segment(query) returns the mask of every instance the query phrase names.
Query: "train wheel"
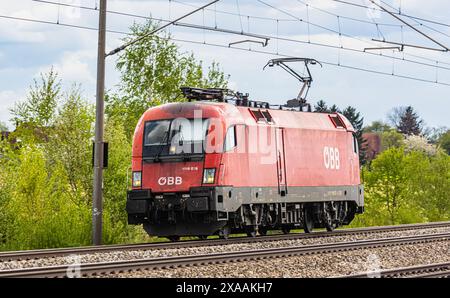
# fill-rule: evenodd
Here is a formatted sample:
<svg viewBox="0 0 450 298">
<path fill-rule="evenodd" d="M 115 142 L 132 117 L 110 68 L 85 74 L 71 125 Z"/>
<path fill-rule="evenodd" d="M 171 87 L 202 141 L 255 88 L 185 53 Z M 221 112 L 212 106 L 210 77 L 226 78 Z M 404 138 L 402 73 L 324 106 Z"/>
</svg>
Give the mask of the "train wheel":
<svg viewBox="0 0 450 298">
<path fill-rule="evenodd" d="M 267 235 L 267 230 L 268 232 L 267 228 L 263 227 L 260 227 L 258 231 L 260 235 L 265 236 Z"/>
<path fill-rule="evenodd" d="M 247 236 L 250 237 L 254 238 L 255 237 L 257 236 L 257 232 L 255 231 L 249 231 L 248 233 L 247 231 Z"/>
<path fill-rule="evenodd" d="M 255 227 L 249 227 L 246 232 L 248 237 L 252 237 L 253 238 L 257 236 L 257 229 L 256 231 Z"/>
<path fill-rule="evenodd" d="M 313 217 L 311 213 L 311 209 L 305 208 L 304 213 L 303 228 L 305 233 L 311 233 L 313 230 L 314 225 L 314 221 Z"/>
<path fill-rule="evenodd" d="M 334 224 L 330 224 L 326 223 L 325 226 L 327 231 L 330 232 L 334 231 L 334 230 L 337 226 Z"/>
<path fill-rule="evenodd" d="M 230 228 L 228 227 L 224 227 L 219 233 L 219 238 L 222 239 L 228 239 L 230 234 Z"/>
<path fill-rule="evenodd" d="M 333 202 L 331 202 L 327 204 L 324 204 L 324 208 L 323 219 L 326 229 L 328 232 L 332 232 L 338 225 L 333 219 L 334 216 L 336 212 L 337 208 Z"/>
<path fill-rule="evenodd" d="M 171 241 L 174 242 L 176 242 L 180 240 L 180 236 L 170 236 L 166 237 Z"/>
<path fill-rule="evenodd" d="M 287 227 L 283 227 L 282 230 L 283 233 L 285 234 L 289 234 L 291 230 L 291 229 Z"/>
</svg>

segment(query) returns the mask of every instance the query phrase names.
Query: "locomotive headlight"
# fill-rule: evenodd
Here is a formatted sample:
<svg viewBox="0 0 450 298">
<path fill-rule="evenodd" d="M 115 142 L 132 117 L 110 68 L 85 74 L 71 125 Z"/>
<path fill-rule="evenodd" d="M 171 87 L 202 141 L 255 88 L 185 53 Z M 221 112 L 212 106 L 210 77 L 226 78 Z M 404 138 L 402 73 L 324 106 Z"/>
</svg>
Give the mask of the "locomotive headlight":
<svg viewBox="0 0 450 298">
<path fill-rule="evenodd" d="M 132 186 L 135 187 L 141 187 L 142 183 L 142 172 L 138 171 L 132 173 Z"/>
<path fill-rule="evenodd" d="M 215 179 L 215 173 L 216 169 L 215 168 L 211 168 L 209 169 L 204 169 L 203 178 L 203 184 L 213 184 Z"/>
</svg>

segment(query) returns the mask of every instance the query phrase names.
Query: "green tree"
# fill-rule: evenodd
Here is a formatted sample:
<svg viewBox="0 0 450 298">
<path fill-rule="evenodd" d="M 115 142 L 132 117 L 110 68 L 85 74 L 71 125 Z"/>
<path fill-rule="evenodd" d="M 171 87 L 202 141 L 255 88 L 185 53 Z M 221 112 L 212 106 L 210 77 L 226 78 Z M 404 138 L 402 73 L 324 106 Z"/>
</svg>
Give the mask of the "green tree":
<svg viewBox="0 0 450 298">
<path fill-rule="evenodd" d="M 9 235 L 6 249 L 23 249 L 57 247 L 85 245 L 89 243 L 90 235 L 90 215 L 89 208 L 75 204 L 67 194 L 67 176 L 63 167 L 59 164 L 50 164 L 46 162 L 45 154 L 40 145 L 29 145 L 23 148 L 17 158 L 16 163 L 9 175 L 12 193 L 8 204 L 8 208 L 14 219 L 14 225 L 9 227 Z"/>
<path fill-rule="evenodd" d="M 56 113 L 56 108 L 58 103 L 61 99 L 61 83 L 56 72 L 52 68 L 47 74 L 40 73 L 40 81 L 35 79 L 33 85 L 31 85 L 26 100 L 16 103 L 10 111 L 13 116 L 12 120 L 16 127 L 14 136 L 20 136 L 20 139 L 25 142 L 29 139 L 32 139 L 32 141 L 45 142 L 51 129 Z"/>
<path fill-rule="evenodd" d="M 381 151 L 383 151 L 387 150 L 391 148 L 398 148 L 402 146 L 403 145 L 404 137 L 403 135 L 394 130 L 389 130 L 381 133 Z"/>
<path fill-rule="evenodd" d="M 205 72 L 201 61 L 197 61 L 192 54 L 184 53 L 172 42 L 168 39 L 169 35 L 164 32 L 158 35 L 153 35 L 127 48 L 118 58 L 117 67 L 121 74 L 121 81 L 118 92 L 109 94 L 106 99 L 106 111 L 109 116 L 123 119 L 126 134 L 130 137 L 138 120 L 145 110 L 153 106 L 169 102 L 185 100 L 179 88 L 183 86 L 204 87 L 226 88 L 228 79 L 220 70 L 218 64 L 214 63 L 210 65 L 207 72 Z M 148 22 L 144 24 L 134 24 L 131 28 L 131 34 L 124 39 L 124 43 L 147 34 L 159 24 Z"/>
<path fill-rule="evenodd" d="M 8 128 L 6 124 L 0 121 L 0 132 L 8 131 Z"/>
<path fill-rule="evenodd" d="M 58 74 L 52 68 L 47 74 L 40 73 L 40 81 L 34 79 L 34 85 L 30 86 L 30 90 L 25 101 L 17 103 L 10 111 L 13 116 L 13 120 L 17 127 L 23 124 L 27 124 L 36 127 L 43 127 L 50 126 L 55 115 L 56 107 L 61 95 L 61 84 L 58 78 Z"/>
<path fill-rule="evenodd" d="M 439 153 L 435 156 L 427 159 L 430 161 L 430 169 L 427 176 L 422 181 L 427 191 L 426 198 L 418 202 L 424 204 L 423 208 L 428 211 L 426 212 L 427 218 L 432 221 L 443 221 L 450 220 L 450 202 L 449 198 L 450 188 L 450 156 L 443 153 Z M 418 170 L 414 172 L 419 176 L 421 176 Z M 431 208 L 427 208 L 426 204 L 431 205 Z"/>
<path fill-rule="evenodd" d="M 446 153 L 450 155 L 450 130 L 447 131 L 447 132 L 442 135 L 439 139 L 438 143 L 441 148 L 446 151 Z"/>
<path fill-rule="evenodd" d="M 424 128 L 422 133 L 424 137 L 426 137 L 427 138 L 429 143 L 434 144 L 438 144 L 441 137 L 450 129 L 444 126 L 440 126 L 440 127 Z"/>
<path fill-rule="evenodd" d="M 380 154 L 370 165 L 363 168 L 365 188 L 365 213 L 357 217 L 352 226 L 380 225 L 414 223 L 430 221 L 447 221 L 450 217 L 450 201 L 447 196 L 450 191 L 450 156 L 442 152 L 438 152 L 430 157 L 426 152 L 414 150 L 409 151 L 402 147 L 397 148 L 393 147 Z"/>
<path fill-rule="evenodd" d="M 438 152 L 439 150 L 437 146 L 433 144 L 429 143 L 430 142 L 426 138 L 422 136 L 412 135 L 408 135 L 405 139 L 403 143 L 404 143 L 404 147 L 407 152 L 413 152 L 411 151 L 421 152 L 427 155 L 428 156 L 435 156 Z"/>
<path fill-rule="evenodd" d="M 409 200 L 418 206 L 416 212 L 420 212 L 423 217 L 429 221 L 444 221 L 450 219 L 450 200 L 447 198 L 450 191 L 450 157 L 444 153 L 439 152 L 433 156 L 429 156 L 426 152 L 414 151 L 407 154 L 405 161 L 405 170 L 408 174 L 408 179 L 407 183 Z"/>
<path fill-rule="evenodd" d="M 381 121 L 373 121 L 371 124 L 365 127 L 364 126 L 363 133 L 383 133 L 383 132 L 392 130 L 392 127 L 391 127 L 387 124 Z"/>
<path fill-rule="evenodd" d="M 386 216 L 385 223 L 394 224 L 400 223 L 399 212 L 406 201 L 407 197 L 405 196 L 406 182 L 408 177 L 404 167 L 404 152 L 402 148 L 391 148 L 379 155 L 371 164 L 371 170 L 365 174 L 365 188 L 371 199 L 377 202 L 382 209 L 386 210 Z"/>
<path fill-rule="evenodd" d="M 392 127 L 396 128 L 398 127 L 401 120 L 401 118 L 404 114 L 406 109 L 407 108 L 402 106 L 400 107 L 394 107 L 387 115 L 388 122 Z"/>
<path fill-rule="evenodd" d="M 329 112 L 332 113 L 341 113 L 341 112 L 338 106 L 334 104 L 330 107 Z"/>
<path fill-rule="evenodd" d="M 92 195 L 92 166 L 91 162 L 92 152 L 92 140 L 94 127 L 93 125 L 95 117 L 94 111 L 94 107 L 83 98 L 78 86 L 73 86 L 69 91 L 65 93 L 60 107 L 57 111 L 54 121 L 52 130 L 44 147 L 47 163 L 54 164 L 60 163 L 67 175 L 68 187 L 67 191 L 71 199 L 76 203 L 89 207 Z"/>
<path fill-rule="evenodd" d="M 12 197 L 13 187 L 11 179 L 11 175 L 14 164 L 10 157 L 11 153 L 9 144 L 5 141 L 0 141 L 0 209 L 0 249 L 6 245 L 10 240 L 13 234 L 13 228 L 15 224 L 13 215 L 10 208 L 10 202 Z"/>
<path fill-rule="evenodd" d="M 400 117 L 400 120 L 397 126 L 397 130 L 401 133 L 405 135 L 420 135 L 422 132 L 423 119 L 422 121 L 417 114 L 411 106 L 408 106 Z"/>
<path fill-rule="evenodd" d="M 325 101 L 321 100 L 319 101 L 318 101 L 316 105 L 314 107 L 314 112 L 324 113 L 328 113 L 329 111 L 328 107 Z"/>
</svg>

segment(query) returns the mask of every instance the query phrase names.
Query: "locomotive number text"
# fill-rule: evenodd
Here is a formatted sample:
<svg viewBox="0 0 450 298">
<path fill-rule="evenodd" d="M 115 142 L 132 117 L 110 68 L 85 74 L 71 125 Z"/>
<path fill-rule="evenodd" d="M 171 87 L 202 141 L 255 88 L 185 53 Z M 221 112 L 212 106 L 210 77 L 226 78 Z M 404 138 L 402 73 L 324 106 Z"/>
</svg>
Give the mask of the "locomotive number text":
<svg viewBox="0 0 450 298">
<path fill-rule="evenodd" d="M 324 163 L 326 169 L 337 170 L 341 169 L 340 168 L 340 158 L 339 149 L 334 147 L 329 147 L 325 146 L 323 151 L 323 155 Z"/>
</svg>

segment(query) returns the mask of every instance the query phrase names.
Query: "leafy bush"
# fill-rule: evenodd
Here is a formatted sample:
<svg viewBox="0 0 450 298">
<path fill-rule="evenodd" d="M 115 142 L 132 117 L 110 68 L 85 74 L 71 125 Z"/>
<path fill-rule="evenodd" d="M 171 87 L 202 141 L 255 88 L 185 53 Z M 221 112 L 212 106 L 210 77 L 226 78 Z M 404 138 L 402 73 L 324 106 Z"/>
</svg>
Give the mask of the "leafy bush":
<svg viewBox="0 0 450 298">
<path fill-rule="evenodd" d="M 429 156 L 427 152 L 413 150 L 407 151 L 403 147 L 397 148 L 393 147 L 383 152 L 368 166 L 363 169 L 365 181 L 365 203 L 366 209 L 363 215 L 357 216 L 352 226 L 387 225 L 449 220 L 450 216 L 450 157 L 442 152 L 438 152 L 433 156 Z"/>
</svg>

